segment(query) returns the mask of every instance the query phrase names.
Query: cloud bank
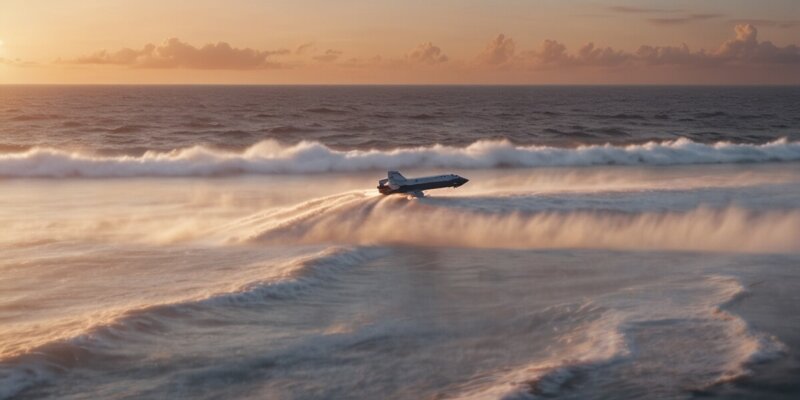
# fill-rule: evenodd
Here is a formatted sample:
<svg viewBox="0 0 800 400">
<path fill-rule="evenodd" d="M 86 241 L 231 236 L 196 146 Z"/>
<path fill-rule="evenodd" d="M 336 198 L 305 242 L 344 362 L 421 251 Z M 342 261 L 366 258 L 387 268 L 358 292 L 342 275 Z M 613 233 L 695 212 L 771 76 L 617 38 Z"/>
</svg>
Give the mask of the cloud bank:
<svg viewBox="0 0 800 400">
<path fill-rule="evenodd" d="M 633 52 L 615 49 L 611 47 L 599 47 L 591 42 L 579 48 L 577 52 L 571 54 L 565 45 L 555 40 L 548 39 L 543 41 L 537 49 L 516 53 L 514 40 L 501 34 L 489 42 L 476 59 L 484 66 L 514 65 L 518 67 L 536 69 L 576 67 L 640 67 L 669 65 L 694 67 L 735 65 L 740 66 L 800 65 L 800 49 L 797 45 L 777 46 L 769 41 L 759 41 L 757 28 L 750 24 L 740 24 L 735 27 L 735 37 L 721 44 L 716 50 L 708 51 L 701 49 L 693 52 L 686 43 L 676 46 L 661 46 L 643 45 Z"/>
<path fill-rule="evenodd" d="M 482 64 L 493 65 L 502 65 L 510 63 L 514 58 L 516 47 L 514 40 L 505 36 L 504 34 L 500 34 L 489 42 L 481 53 L 477 57 L 478 62 Z"/>
<path fill-rule="evenodd" d="M 719 66 L 728 64 L 745 65 L 788 65 L 800 64 L 800 48 L 795 45 L 780 47 L 769 41 L 758 42 L 758 30 L 751 24 L 742 24 L 735 27 L 735 38 L 724 42 L 716 51 L 708 52 L 701 50 L 693 53 L 686 44 L 676 47 L 667 46 L 663 47 L 641 46 L 635 55 L 638 60 L 653 65 L 677 64 L 682 65 L 710 65 Z"/>
<path fill-rule="evenodd" d="M 342 51 L 331 49 L 327 49 L 324 54 L 318 55 L 313 57 L 314 60 L 322 62 L 333 62 L 337 60 L 343 53 Z"/>
<path fill-rule="evenodd" d="M 568 48 L 564 43 L 554 39 L 543 40 L 538 46 L 524 48 L 518 40 L 500 32 L 483 45 L 474 43 L 475 52 L 454 59 L 443 47 L 427 40 L 403 53 L 393 55 L 385 48 L 383 54 L 351 55 L 347 49 L 327 48 L 310 41 L 274 50 L 267 50 L 239 47 L 223 42 L 195 45 L 173 38 L 158 45 L 148 44 L 139 49 L 123 48 L 115 51 L 101 50 L 89 55 L 57 61 L 62 64 L 128 67 L 132 69 L 153 69 L 274 71 L 259 76 L 288 76 L 289 72 L 313 81 L 324 77 L 326 81 L 349 80 L 384 82 L 423 80 L 427 82 L 532 82 L 582 83 L 592 82 L 729 83 L 800 83 L 800 76 L 793 71 L 800 66 L 800 48 L 797 44 L 779 45 L 759 37 L 759 32 L 752 23 L 736 24 L 732 37 L 711 49 L 695 49 L 684 43 L 673 45 L 643 44 L 633 49 L 622 49 L 590 42 L 576 48 Z M 627 13 L 658 13 L 675 21 L 685 19 L 683 11 L 625 7 L 615 11 Z M 688 19 L 717 19 L 717 15 L 695 14 Z M 7 66 L 21 66 L 21 62 L 4 59 L 0 64 Z"/>
<path fill-rule="evenodd" d="M 797 27 L 800 27 L 800 20 L 783 20 L 761 19 L 735 19 L 730 21 L 731 22 L 738 25 L 746 24 L 750 24 L 759 26 L 763 26 L 779 28 L 784 29 L 789 29 Z"/>
<path fill-rule="evenodd" d="M 443 53 L 440 47 L 433 45 L 430 41 L 419 45 L 408 54 L 407 53 L 406 59 L 412 63 L 427 64 L 432 65 L 442 63 L 448 61 L 448 56 Z"/>
<path fill-rule="evenodd" d="M 719 18 L 723 16 L 722 14 L 709 14 L 689 14 L 681 16 L 675 17 L 649 18 L 648 21 L 654 24 L 661 25 L 680 25 L 692 22 L 705 20 Z"/>
<path fill-rule="evenodd" d="M 236 48 L 225 42 L 219 42 L 215 44 L 207 44 L 201 47 L 195 47 L 176 38 L 170 38 L 160 45 L 148 44 L 138 50 L 125 48 L 112 52 L 102 50 L 88 56 L 79 57 L 71 62 L 78 64 L 97 64 L 118 65 L 142 68 L 175 68 L 198 69 L 256 69 L 275 68 L 281 65 L 272 60 L 272 56 L 290 54 L 289 50 L 283 49 L 270 51 L 258 50 L 247 48 Z"/>
</svg>

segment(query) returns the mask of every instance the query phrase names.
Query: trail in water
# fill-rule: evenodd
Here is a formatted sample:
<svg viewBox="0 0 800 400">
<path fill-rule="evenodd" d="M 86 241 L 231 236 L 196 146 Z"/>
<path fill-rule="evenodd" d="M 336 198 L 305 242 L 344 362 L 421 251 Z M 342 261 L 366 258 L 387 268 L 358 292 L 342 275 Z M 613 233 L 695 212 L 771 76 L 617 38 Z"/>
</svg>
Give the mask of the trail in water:
<svg viewBox="0 0 800 400">
<path fill-rule="evenodd" d="M 612 210 L 570 210 L 523 212 L 516 211 L 488 212 L 482 209 L 480 199 L 467 208 L 462 197 L 457 203 L 460 207 L 448 207 L 446 200 L 438 199 L 434 202 L 427 199 L 413 200 L 398 196 L 382 197 L 355 194 L 344 197 L 334 197 L 321 202 L 313 201 L 286 211 L 257 224 L 249 240 L 262 243 L 296 244 L 303 243 L 390 244 L 423 246 L 448 246 L 482 248 L 578 248 L 656 250 L 765 252 L 795 251 L 800 245 L 800 209 L 754 211 L 737 207 L 713 208 L 700 206 L 684 211 L 650 211 L 628 212 Z"/>
</svg>

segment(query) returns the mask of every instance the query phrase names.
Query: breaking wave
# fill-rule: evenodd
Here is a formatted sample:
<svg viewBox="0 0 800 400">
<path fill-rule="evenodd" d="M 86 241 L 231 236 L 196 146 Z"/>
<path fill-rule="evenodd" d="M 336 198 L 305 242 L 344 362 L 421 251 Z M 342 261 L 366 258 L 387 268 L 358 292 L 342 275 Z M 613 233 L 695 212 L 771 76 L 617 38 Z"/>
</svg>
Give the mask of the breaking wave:
<svg viewBox="0 0 800 400">
<path fill-rule="evenodd" d="M 591 145 L 568 148 L 541 146 L 518 146 L 504 140 L 498 141 L 481 140 L 464 147 L 437 145 L 429 147 L 401 148 L 390 150 L 335 150 L 317 142 L 303 141 L 293 145 L 285 145 L 273 140 L 262 141 L 240 152 L 227 151 L 201 146 L 196 146 L 164 152 L 149 151 L 140 156 L 123 156 L 111 157 L 39 147 L 32 148 L 24 152 L 0 155 L 0 177 L 81 177 L 206 176 L 252 174 L 314 173 L 415 168 L 452 168 L 475 169 L 610 165 L 659 165 L 778 162 L 800 161 L 800 142 L 793 142 L 783 139 L 763 144 L 739 144 L 727 142 L 708 144 L 694 142 L 686 138 L 672 141 L 619 146 L 609 145 Z"/>
<path fill-rule="evenodd" d="M 637 375 L 642 367 L 636 364 L 648 365 L 654 356 L 663 358 L 661 347 L 666 345 L 664 341 L 676 337 L 688 351 L 670 357 L 670 362 L 682 373 L 669 376 L 658 376 L 655 381 L 646 382 L 651 398 L 674 397 L 676 391 L 702 392 L 720 384 L 738 379 L 749 374 L 751 366 L 780 357 L 787 347 L 774 336 L 752 330 L 742 318 L 724 310 L 725 305 L 748 292 L 735 277 L 713 275 L 692 282 L 678 281 L 670 283 L 659 283 L 657 287 L 646 285 L 632 289 L 623 295 L 614 295 L 596 300 L 597 306 L 605 310 L 603 317 L 580 329 L 565 333 L 561 341 L 570 344 L 564 349 L 558 348 L 546 359 L 493 374 L 478 385 L 470 385 L 452 397 L 464 400 L 495 398 L 508 400 L 556 397 L 567 384 L 581 375 L 594 374 L 593 379 L 600 381 L 600 385 L 615 383 L 615 373 L 628 377 Z M 684 296 L 674 304 L 665 304 L 663 297 L 647 293 L 657 293 L 666 287 L 680 293 Z M 676 334 L 673 329 L 683 330 Z"/>
</svg>

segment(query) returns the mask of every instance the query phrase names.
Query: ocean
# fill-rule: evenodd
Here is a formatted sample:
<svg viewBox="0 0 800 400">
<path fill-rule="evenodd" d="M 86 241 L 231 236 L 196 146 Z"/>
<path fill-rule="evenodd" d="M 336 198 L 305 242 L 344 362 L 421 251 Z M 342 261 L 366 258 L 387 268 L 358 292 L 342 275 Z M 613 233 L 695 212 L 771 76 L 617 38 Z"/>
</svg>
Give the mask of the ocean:
<svg viewBox="0 0 800 400">
<path fill-rule="evenodd" d="M 0 90 L 0 399 L 695 399 L 795 399 L 800 397 L 800 118 L 800 87 L 543 86 L 8 86 Z M 425 198 L 380 195 L 375 187 L 391 168 L 411 177 L 453 172 L 471 180 L 462 187 L 427 191 Z"/>
</svg>

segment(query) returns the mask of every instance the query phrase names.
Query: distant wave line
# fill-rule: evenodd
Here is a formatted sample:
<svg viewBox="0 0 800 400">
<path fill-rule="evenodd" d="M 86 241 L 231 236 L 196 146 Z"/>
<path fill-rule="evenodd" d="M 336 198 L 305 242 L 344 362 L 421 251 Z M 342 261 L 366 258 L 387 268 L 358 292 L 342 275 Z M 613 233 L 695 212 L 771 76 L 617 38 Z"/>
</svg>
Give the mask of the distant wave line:
<svg viewBox="0 0 800 400">
<path fill-rule="evenodd" d="M 227 151 L 199 145 L 170 151 L 149 151 L 140 156 L 102 156 L 43 147 L 35 147 L 23 152 L 0 155 L 0 177 L 41 178 L 81 177 L 86 178 L 123 177 L 174 177 L 324 173 L 419 168 L 447 168 L 472 169 L 556 167 L 609 165 L 671 165 L 781 162 L 800 161 L 800 142 L 781 139 L 763 144 L 748 144 L 725 142 L 706 144 L 682 138 L 672 141 L 625 145 L 586 145 L 573 148 L 516 145 L 506 140 L 481 140 L 464 147 L 438 145 L 387 150 L 335 150 L 319 142 L 305 141 L 294 144 L 283 144 L 273 140 L 265 140 L 241 151 Z"/>
</svg>

